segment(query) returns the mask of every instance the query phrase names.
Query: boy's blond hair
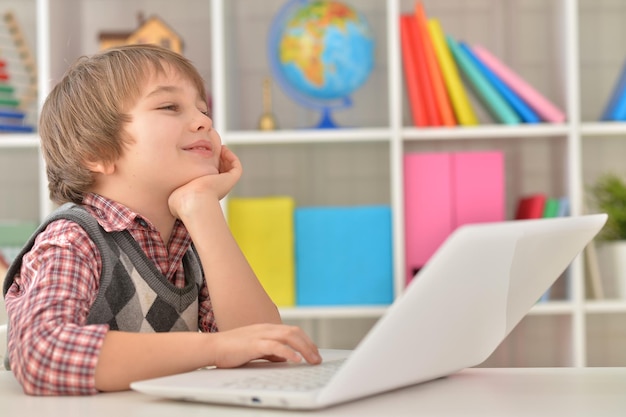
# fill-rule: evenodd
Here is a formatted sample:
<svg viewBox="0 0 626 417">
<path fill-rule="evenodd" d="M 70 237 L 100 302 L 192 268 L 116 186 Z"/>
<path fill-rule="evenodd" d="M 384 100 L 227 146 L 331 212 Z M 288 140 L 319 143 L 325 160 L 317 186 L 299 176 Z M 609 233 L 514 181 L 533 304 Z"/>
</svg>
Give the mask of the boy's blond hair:
<svg viewBox="0 0 626 417">
<path fill-rule="evenodd" d="M 206 97 L 204 81 L 190 61 L 178 54 L 164 48 L 152 45 L 130 45 L 110 49 L 89 57 L 81 57 L 70 67 L 60 82 L 52 89 L 43 106 L 40 117 L 39 131 L 49 184 L 50 198 L 58 204 L 71 201 L 79 204 L 94 182 L 94 175 L 86 166 L 86 162 L 114 162 L 121 156 L 128 139 L 122 135 L 124 123 L 131 121 L 127 113 L 138 98 L 144 85 L 153 74 L 162 74 L 170 67 L 182 76 L 188 78 L 195 86 L 202 97 Z"/>
</svg>

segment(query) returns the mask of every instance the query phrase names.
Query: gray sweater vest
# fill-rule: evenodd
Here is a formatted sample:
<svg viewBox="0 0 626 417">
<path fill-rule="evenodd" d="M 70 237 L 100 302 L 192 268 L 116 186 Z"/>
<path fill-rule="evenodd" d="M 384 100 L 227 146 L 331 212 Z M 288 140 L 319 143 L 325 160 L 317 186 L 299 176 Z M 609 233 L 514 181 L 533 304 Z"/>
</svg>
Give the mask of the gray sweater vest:
<svg viewBox="0 0 626 417">
<path fill-rule="evenodd" d="M 185 285 L 182 289 L 174 286 L 145 254 L 127 230 L 108 233 L 98 224 L 97 220 L 82 207 L 72 203 L 66 203 L 53 212 L 37 229 L 10 266 L 3 285 L 3 296 L 7 293 L 21 267 L 23 256 L 32 249 L 36 236 L 43 231 L 48 224 L 59 219 L 68 219 L 78 224 L 87 232 L 98 248 L 102 259 L 102 268 L 98 293 L 87 318 L 87 324 L 108 324 L 111 330 L 141 332 L 198 331 L 198 295 L 203 282 L 203 273 L 199 258 L 192 245 L 182 259 L 185 273 Z M 4 363 L 8 367 L 8 354 Z"/>
</svg>

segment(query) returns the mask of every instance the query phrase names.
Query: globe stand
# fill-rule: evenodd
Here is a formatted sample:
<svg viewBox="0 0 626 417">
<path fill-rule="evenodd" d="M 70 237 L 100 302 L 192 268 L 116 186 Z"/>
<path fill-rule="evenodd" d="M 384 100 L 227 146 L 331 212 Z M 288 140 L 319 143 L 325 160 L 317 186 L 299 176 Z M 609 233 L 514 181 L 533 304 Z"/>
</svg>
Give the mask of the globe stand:
<svg viewBox="0 0 626 417">
<path fill-rule="evenodd" d="M 332 113 L 330 107 L 323 107 L 322 112 L 320 120 L 315 128 L 320 129 L 332 129 L 339 128 L 339 125 L 335 123 L 332 117 Z"/>
</svg>

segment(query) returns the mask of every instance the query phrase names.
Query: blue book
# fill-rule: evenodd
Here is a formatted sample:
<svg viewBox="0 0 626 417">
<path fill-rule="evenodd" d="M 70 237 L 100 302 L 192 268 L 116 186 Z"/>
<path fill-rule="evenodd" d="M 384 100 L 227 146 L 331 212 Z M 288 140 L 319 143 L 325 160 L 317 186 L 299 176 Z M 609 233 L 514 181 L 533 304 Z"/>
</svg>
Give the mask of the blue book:
<svg viewBox="0 0 626 417">
<path fill-rule="evenodd" d="M 295 209 L 296 265 L 296 304 L 302 306 L 327 305 L 387 305 L 393 302 L 393 284 L 391 210 L 390 206 L 357 206 L 353 207 L 303 207 Z"/>
<path fill-rule="evenodd" d="M 621 72 L 611 96 L 611 97 L 601 117 L 601 120 L 608 121 L 626 120 L 626 60 L 622 67 Z"/>
<path fill-rule="evenodd" d="M 569 198 L 565 196 L 559 199 L 559 207 L 557 216 L 559 217 L 563 217 L 571 215 L 570 214 L 570 209 Z"/>
<path fill-rule="evenodd" d="M 525 123 L 537 123 L 541 122 L 541 119 L 535 111 L 529 106 L 504 82 L 488 67 L 480 60 L 469 46 L 463 42 L 459 42 L 460 48 L 464 50 L 467 55 L 493 86 L 511 106 Z"/>
</svg>

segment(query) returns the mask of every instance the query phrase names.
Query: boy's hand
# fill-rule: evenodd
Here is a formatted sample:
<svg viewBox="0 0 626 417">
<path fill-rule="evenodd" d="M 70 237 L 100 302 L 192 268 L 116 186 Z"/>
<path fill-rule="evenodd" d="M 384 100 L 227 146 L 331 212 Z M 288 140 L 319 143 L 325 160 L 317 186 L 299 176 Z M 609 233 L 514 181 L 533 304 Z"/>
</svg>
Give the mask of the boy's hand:
<svg viewBox="0 0 626 417">
<path fill-rule="evenodd" d="M 215 366 L 222 368 L 238 367 L 256 359 L 265 359 L 276 362 L 282 362 L 286 361 L 299 362 L 303 359 L 310 364 L 317 364 L 322 361 L 317 347 L 307 335 L 299 327 L 280 324 L 255 324 L 226 331 L 210 334 L 214 339 L 212 343 L 212 350 L 215 356 L 213 362 Z"/>
<path fill-rule="evenodd" d="M 221 149 L 219 169 L 219 174 L 201 176 L 178 188 L 170 196 L 168 202 L 171 213 L 178 218 L 185 215 L 190 215 L 194 209 L 202 208 L 203 204 L 209 199 L 213 203 L 216 199 L 220 200 L 227 195 L 237 182 L 242 174 L 242 167 L 238 158 L 230 149 L 223 145 Z"/>
</svg>

